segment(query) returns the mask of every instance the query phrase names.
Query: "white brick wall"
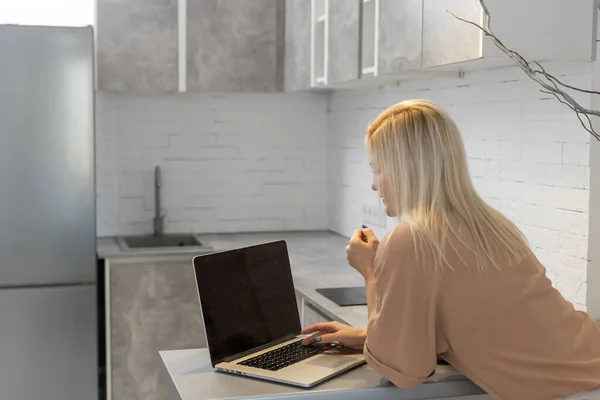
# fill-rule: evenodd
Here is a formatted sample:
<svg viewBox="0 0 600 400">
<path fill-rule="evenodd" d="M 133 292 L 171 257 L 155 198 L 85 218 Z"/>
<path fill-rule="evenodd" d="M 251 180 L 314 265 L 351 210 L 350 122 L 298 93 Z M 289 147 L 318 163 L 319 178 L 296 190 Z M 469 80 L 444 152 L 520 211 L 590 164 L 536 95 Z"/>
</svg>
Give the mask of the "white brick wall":
<svg viewBox="0 0 600 400">
<path fill-rule="evenodd" d="M 327 101 L 325 96 L 303 94 L 175 95 L 140 96 L 99 93 L 97 110 L 98 235 L 151 233 L 154 213 L 153 170 L 155 165 L 160 165 L 163 172 L 163 206 L 166 213 L 165 230 L 169 232 L 219 232 L 321 229 L 327 228 L 326 207 L 326 139 Z"/>
<path fill-rule="evenodd" d="M 503 212 L 523 230 L 557 288 L 579 308 L 585 309 L 589 192 L 589 135 L 582 128 L 574 113 L 549 96 L 539 92 L 538 87 L 516 67 L 469 74 L 465 79 L 437 78 L 403 82 L 400 86 L 373 91 L 336 92 L 330 99 L 328 127 L 329 189 L 329 225 L 332 230 L 348 236 L 363 223 L 362 203 L 377 204 L 378 200 L 370 189 L 371 178 L 363 143 L 367 126 L 383 109 L 392 104 L 409 98 L 426 98 L 440 103 L 455 119 L 462 131 L 469 159 L 469 168 L 476 187 L 486 201 Z M 547 70 L 559 75 L 567 83 L 581 87 L 589 87 L 591 80 L 591 64 L 569 64 L 546 64 Z M 379 235 L 393 227 L 394 221 L 388 219 L 387 227 L 375 229 Z M 577 94 L 576 98 L 585 105 L 590 103 L 589 96 Z"/>
</svg>

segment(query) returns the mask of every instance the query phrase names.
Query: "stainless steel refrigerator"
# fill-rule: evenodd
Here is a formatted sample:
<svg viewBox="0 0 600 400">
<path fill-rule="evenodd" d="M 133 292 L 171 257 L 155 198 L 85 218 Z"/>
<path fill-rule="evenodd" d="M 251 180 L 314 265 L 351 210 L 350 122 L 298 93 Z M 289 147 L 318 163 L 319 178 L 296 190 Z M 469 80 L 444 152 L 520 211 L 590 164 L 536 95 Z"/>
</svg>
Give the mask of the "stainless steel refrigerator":
<svg viewBox="0 0 600 400">
<path fill-rule="evenodd" d="M 85 400 L 98 398 L 97 370 L 95 223 L 94 120 L 94 81 L 93 28 L 71 28 L 0 25 L 0 398 L 15 400 Z"/>
</svg>

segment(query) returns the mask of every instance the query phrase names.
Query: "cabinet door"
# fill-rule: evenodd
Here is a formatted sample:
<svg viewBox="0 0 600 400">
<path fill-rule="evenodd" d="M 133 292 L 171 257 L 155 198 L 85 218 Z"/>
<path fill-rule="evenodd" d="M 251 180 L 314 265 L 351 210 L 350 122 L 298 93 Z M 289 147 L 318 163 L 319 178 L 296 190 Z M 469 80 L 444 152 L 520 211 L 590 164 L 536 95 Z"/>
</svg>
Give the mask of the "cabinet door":
<svg viewBox="0 0 600 400">
<path fill-rule="evenodd" d="M 302 323 L 303 328 L 320 322 L 328 322 L 333 320 L 326 316 L 310 304 L 305 301 L 304 306 L 303 320 Z"/>
<path fill-rule="evenodd" d="M 228 0 L 188 0 L 187 19 L 187 91 L 234 92 L 272 92 L 281 90 L 283 83 L 283 41 L 285 3 L 281 0 L 254 0 L 250 1 Z"/>
<path fill-rule="evenodd" d="M 112 396 L 113 400 L 130 399 L 142 399 L 153 400 L 172 398 L 171 386 L 163 379 L 161 372 L 163 367 L 158 352 L 164 350 L 206 347 L 203 324 L 193 270 L 190 262 L 166 262 L 162 263 L 130 264 L 110 264 L 110 310 L 111 336 L 109 349 L 111 357 Z"/>
<path fill-rule="evenodd" d="M 421 68 L 423 9 L 423 0 L 370 0 L 378 2 L 378 23 L 374 26 L 378 26 L 377 65 L 377 75 L 383 75 L 395 74 L 405 71 Z"/>
<path fill-rule="evenodd" d="M 329 34 L 328 37 L 329 44 L 328 49 L 328 71 L 327 84 L 333 84 L 358 79 L 359 75 L 360 62 L 359 55 L 360 31 L 359 19 L 361 0 L 329 0 L 328 23 Z"/>
<path fill-rule="evenodd" d="M 423 67 L 430 67 L 471 60 L 481 57 L 482 36 L 478 28 L 458 20 L 448 13 L 446 9 L 467 20 L 481 23 L 482 9 L 478 0 L 455 0 L 451 2 L 444 0 L 423 0 Z"/>
<path fill-rule="evenodd" d="M 102 91 L 141 91 L 172 92 L 177 90 L 178 61 L 178 0 L 97 0 L 97 61 L 98 89 Z"/>
<path fill-rule="evenodd" d="M 285 91 L 296 91 L 310 88 L 310 39 L 311 17 L 311 2 L 308 0 L 286 0 L 285 7 L 285 47 L 284 70 L 284 87 Z"/>
</svg>

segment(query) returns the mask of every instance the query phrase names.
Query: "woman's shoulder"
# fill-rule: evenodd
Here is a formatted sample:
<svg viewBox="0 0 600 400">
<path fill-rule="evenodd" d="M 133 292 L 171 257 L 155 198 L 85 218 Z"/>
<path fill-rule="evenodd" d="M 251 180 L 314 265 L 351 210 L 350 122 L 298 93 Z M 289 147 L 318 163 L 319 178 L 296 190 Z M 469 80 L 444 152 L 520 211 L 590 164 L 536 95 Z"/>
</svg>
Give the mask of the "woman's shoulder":
<svg viewBox="0 0 600 400">
<path fill-rule="evenodd" d="M 409 257 L 414 256 L 415 252 L 415 242 L 413 232 L 408 224 L 399 224 L 392 230 L 385 235 L 381 241 L 383 248 L 382 250 L 386 253 L 402 257 L 402 259 L 406 259 Z"/>
<path fill-rule="evenodd" d="M 376 275 L 379 279 L 389 280 L 389 282 L 402 281 L 406 279 L 429 278 L 435 273 L 435 269 L 430 261 L 431 257 L 421 252 L 419 246 L 416 245 L 414 233 L 409 225 L 405 224 L 400 224 L 385 235 L 381 241 L 375 260 L 375 267 Z"/>
</svg>

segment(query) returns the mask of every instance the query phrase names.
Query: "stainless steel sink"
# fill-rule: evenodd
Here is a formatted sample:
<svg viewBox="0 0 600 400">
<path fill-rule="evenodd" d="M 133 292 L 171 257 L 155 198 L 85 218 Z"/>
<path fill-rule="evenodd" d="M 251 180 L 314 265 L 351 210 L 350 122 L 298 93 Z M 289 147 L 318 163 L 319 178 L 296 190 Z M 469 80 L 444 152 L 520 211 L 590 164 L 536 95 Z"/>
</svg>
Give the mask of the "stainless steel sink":
<svg viewBox="0 0 600 400">
<path fill-rule="evenodd" d="M 196 236 L 192 234 L 172 233 L 164 233 L 163 225 L 166 214 L 162 214 L 161 201 L 161 192 L 162 182 L 160 166 L 156 165 L 154 171 L 155 216 L 153 220 L 153 233 L 146 235 L 129 236 L 119 237 L 115 239 L 122 252 L 149 253 L 165 252 L 170 253 L 175 253 L 184 249 L 189 249 L 199 253 L 205 253 L 213 251 L 212 247 L 201 243 Z"/>
<path fill-rule="evenodd" d="M 159 249 L 170 250 L 168 249 L 195 248 L 210 249 L 210 247 L 202 244 L 195 235 L 187 234 L 167 234 L 155 235 L 149 234 L 151 235 L 130 236 L 120 237 L 116 239 L 122 251 L 141 250 Z"/>
</svg>

